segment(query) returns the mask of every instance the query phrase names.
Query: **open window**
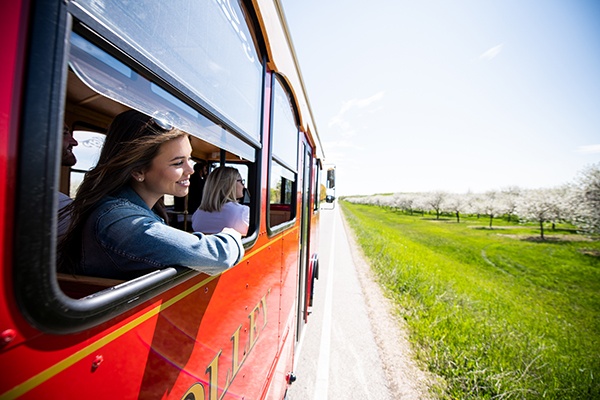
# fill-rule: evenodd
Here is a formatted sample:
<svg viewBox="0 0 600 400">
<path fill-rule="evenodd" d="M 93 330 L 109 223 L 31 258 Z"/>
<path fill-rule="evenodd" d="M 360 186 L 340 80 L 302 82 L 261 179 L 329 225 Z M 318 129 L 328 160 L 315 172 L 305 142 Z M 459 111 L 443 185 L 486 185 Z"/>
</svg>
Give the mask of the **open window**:
<svg viewBox="0 0 600 400">
<path fill-rule="evenodd" d="M 163 292 L 198 273 L 183 266 L 162 269 L 129 281 L 105 280 L 91 277 L 65 276 L 56 273 L 58 208 L 57 189 L 73 198 L 86 172 L 94 166 L 107 128 L 117 114 L 132 108 L 152 116 L 155 112 L 171 112 L 178 116 L 174 125 L 192 135 L 193 158 L 211 163 L 232 163 L 245 171 L 247 180 L 258 193 L 257 162 L 261 147 L 260 130 L 264 67 L 244 10 L 239 3 L 231 4 L 225 15 L 219 5 L 208 0 L 196 1 L 186 12 L 207 22 L 211 29 L 198 29 L 196 25 L 182 25 L 168 19 L 178 17 L 177 4 L 157 4 L 160 10 L 137 13 L 134 2 L 124 11 L 119 2 L 107 1 L 107 7 L 99 10 L 93 1 L 75 1 L 69 2 L 48 2 L 36 7 L 32 23 L 39 27 L 31 38 L 31 50 L 37 57 L 27 57 L 37 63 L 47 59 L 47 64 L 27 69 L 23 123 L 18 152 L 19 163 L 16 195 L 13 274 L 15 295 L 23 313 L 33 325 L 47 332 L 62 334 L 80 331 L 104 322 Z M 60 167 L 60 144 L 64 122 L 70 126 L 78 143 L 75 149 L 80 163 L 70 168 Z M 258 217 L 258 196 L 250 196 L 251 229 L 256 229 Z M 171 42 L 173 29 L 189 29 L 177 37 L 187 37 L 193 45 L 180 46 Z M 139 27 L 170 26 L 169 31 L 145 32 Z M 244 242 L 249 247 L 257 234 L 251 231 Z M 228 82 L 228 88 L 214 89 L 214 82 Z M 160 18 L 161 22 L 137 20 L 140 18 Z M 209 68 L 218 59 L 221 70 Z M 221 51 L 226 41 L 229 52 Z M 234 15 L 237 30 L 231 28 Z"/>
<path fill-rule="evenodd" d="M 74 150 L 78 160 L 77 164 L 71 168 L 70 179 L 70 196 L 75 197 L 77 188 L 86 172 L 95 167 L 104 141 L 104 134 L 88 129 L 78 129 L 80 124 L 83 128 L 93 126 L 89 116 L 92 112 L 96 115 L 102 113 L 105 118 L 104 126 L 95 130 L 106 132 L 113 114 L 104 110 L 123 110 L 134 108 L 148 115 L 155 115 L 159 113 L 169 114 L 175 126 L 191 135 L 192 157 L 200 165 L 206 165 L 206 172 L 210 172 L 213 166 L 224 163 L 236 163 L 236 167 L 245 171 L 246 177 L 249 170 L 255 171 L 254 165 L 258 148 L 240 139 L 221 124 L 210 119 L 164 89 L 156 83 L 149 80 L 74 31 L 71 35 L 72 50 L 69 61 L 66 110 L 65 119 L 75 120 L 73 134 L 78 143 Z M 201 197 L 203 186 L 196 176 L 192 175 L 191 180 L 190 194 L 184 198 L 178 199 L 168 196 L 164 199 L 169 217 L 168 223 L 179 229 L 191 231 L 191 216 L 197 207 L 189 203 L 191 198 Z M 258 208 L 248 199 L 248 205 L 253 209 Z M 124 87 L 128 88 L 127 93 L 116 89 Z M 72 282 L 69 277 L 70 287 Z"/>
</svg>

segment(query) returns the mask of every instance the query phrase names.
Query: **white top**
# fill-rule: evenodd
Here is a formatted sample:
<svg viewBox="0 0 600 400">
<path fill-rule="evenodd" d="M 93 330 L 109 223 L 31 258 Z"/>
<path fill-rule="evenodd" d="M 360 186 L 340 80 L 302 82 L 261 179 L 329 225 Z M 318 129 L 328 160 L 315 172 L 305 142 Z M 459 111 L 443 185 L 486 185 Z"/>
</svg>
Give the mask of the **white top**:
<svg viewBox="0 0 600 400">
<path fill-rule="evenodd" d="M 61 213 L 62 209 L 74 201 L 71 198 L 65 194 L 59 191 L 58 196 L 59 201 L 58 208 L 58 227 L 57 232 L 59 238 L 63 236 L 66 232 L 69 226 L 70 222 L 70 214 L 65 214 Z"/>
<path fill-rule="evenodd" d="M 197 209 L 192 216 L 192 227 L 195 232 L 201 232 L 207 234 L 212 234 L 221 232 L 223 228 L 228 227 L 234 229 L 244 236 L 248 233 L 249 225 L 249 207 L 235 202 L 229 202 L 224 204 L 220 212 L 209 212 Z"/>
</svg>

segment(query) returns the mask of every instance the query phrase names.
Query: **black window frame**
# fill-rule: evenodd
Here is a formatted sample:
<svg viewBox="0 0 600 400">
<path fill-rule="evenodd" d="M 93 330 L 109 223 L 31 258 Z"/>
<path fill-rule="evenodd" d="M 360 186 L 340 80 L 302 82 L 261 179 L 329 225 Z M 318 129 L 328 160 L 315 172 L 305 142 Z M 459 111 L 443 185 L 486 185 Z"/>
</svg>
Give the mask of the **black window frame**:
<svg viewBox="0 0 600 400">
<path fill-rule="evenodd" d="M 290 228 L 295 225 L 297 218 L 297 207 L 299 186 L 298 185 L 298 170 L 300 141 L 299 116 L 297 105 L 291 90 L 285 79 L 277 73 L 272 73 L 271 82 L 271 96 L 270 100 L 271 104 L 270 126 L 269 155 L 268 159 L 267 198 L 268 203 L 267 212 L 267 231 L 270 236 L 276 235 L 282 231 Z M 275 134 L 274 127 L 275 92 L 275 84 L 279 84 L 286 93 L 289 100 L 296 128 L 296 165 L 290 165 L 289 162 L 278 157 L 273 153 L 273 142 Z M 270 202 L 272 177 L 273 177 L 273 163 L 277 163 L 279 167 L 284 168 L 294 175 L 294 179 L 291 190 L 292 196 L 290 207 L 290 219 L 278 224 L 272 224 L 271 217 L 271 207 L 272 203 Z M 280 196 L 283 195 L 284 188 L 282 184 Z M 287 179 L 281 177 L 284 184 Z"/>
</svg>

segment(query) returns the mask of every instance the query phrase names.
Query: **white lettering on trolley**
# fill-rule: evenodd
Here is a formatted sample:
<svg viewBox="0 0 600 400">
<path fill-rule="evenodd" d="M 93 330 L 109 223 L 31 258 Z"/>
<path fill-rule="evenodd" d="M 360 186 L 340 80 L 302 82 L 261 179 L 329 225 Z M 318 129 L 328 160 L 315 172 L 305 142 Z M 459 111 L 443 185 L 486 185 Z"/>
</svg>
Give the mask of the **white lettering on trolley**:
<svg viewBox="0 0 600 400">
<path fill-rule="evenodd" d="M 223 353 L 223 349 L 219 350 L 213 359 L 208 365 L 206 369 L 206 374 L 208 374 L 208 392 L 205 394 L 205 387 L 202 383 L 196 382 L 181 398 L 181 400 L 218 400 L 223 398 L 257 341 L 261 331 L 265 328 L 268 322 L 267 313 L 267 304 L 266 300 L 271 291 L 270 288 L 248 315 L 248 339 L 243 349 L 243 355 L 240 360 L 240 332 L 242 328 L 242 324 L 240 324 L 231 337 L 231 357 L 232 361 L 231 365 L 231 369 L 227 369 L 225 383 L 219 397 L 219 385 L 218 383 L 220 366 L 219 361 Z M 262 324 L 258 324 L 261 314 L 262 316 Z"/>
</svg>

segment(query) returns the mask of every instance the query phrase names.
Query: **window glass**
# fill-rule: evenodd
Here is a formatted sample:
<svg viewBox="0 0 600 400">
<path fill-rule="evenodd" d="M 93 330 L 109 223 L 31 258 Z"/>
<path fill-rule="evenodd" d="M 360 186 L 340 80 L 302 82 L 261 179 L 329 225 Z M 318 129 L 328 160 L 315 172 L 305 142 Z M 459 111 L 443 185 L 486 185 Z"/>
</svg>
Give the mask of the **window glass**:
<svg viewBox="0 0 600 400">
<path fill-rule="evenodd" d="M 73 138 L 78 142 L 77 146 L 73 147 L 73 153 L 77 160 L 76 164 L 71 167 L 70 180 L 69 196 L 73 198 L 83 180 L 85 173 L 93 168 L 97 164 L 105 138 L 105 134 L 90 131 L 78 130 L 73 130 Z"/>
<path fill-rule="evenodd" d="M 97 164 L 105 139 L 105 135 L 101 133 L 81 130 L 74 130 L 73 136 L 78 143 L 78 145 L 73 148 L 73 152 L 77 159 L 77 163 L 72 168 L 77 170 L 88 171 L 93 168 Z"/>
<path fill-rule="evenodd" d="M 130 68 L 79 35 L 72 33 L 71 38 L 71 52 L 69 64 L 77 76 L 81 80 L 93 90 L 108 98 L 150 115 L 155 115 L 159 113 L 163 116 L 167 116 L 171 124 L 195 136 L 216 146 L 229 151 L 247 160 L 254 161 L 255 149 L 228 131 L 222 126 L 214 122 L 160 87 L 144 78 Z"/>
<path fill-rule="evenodd" d="M 270 193 L 269 224 L 271 228 L 294 219 L 295 215 L 296 176 L 298 159 L 298 130 L 291 97 L 285 89 L 277 76 L 273 85 L 273 101 L 272 108 L 273 112 L 272 123 L 272 136 L 270 171 Z"/>
<path fill-rule="evenodd" d="M 112 0 L 75 0 L 74 4 L 89 14 L 162 69 L 240 129 L 246 135 L 258 144 L 260 136 L 260 109 L 263 67 L 245 17 L 245 12 L 237 0 L 196 0 L 183 3 L 159 0 L 140 0 L 132 1 Z"/>
<path fill-rule="evenodd" d="M 273 227 L 294 219 L 295 215 L 295 192 L 296 182 L 294 173 L 274 160 L 271 160 L 271 167 L 270 192 L 269 200 L 270 204 L 269 213 L 269 227 Z"/>
<path fill-rule="evenodd" d="M 273 121 L 273 134 L 272 155 L 282 164 L 286 166 L 293 171 L 297 171 L 298 139 L 298 129 L 290 97 L 281 84 L 279 79 L 275 79 L 274 88 Z"/>
</svg>

